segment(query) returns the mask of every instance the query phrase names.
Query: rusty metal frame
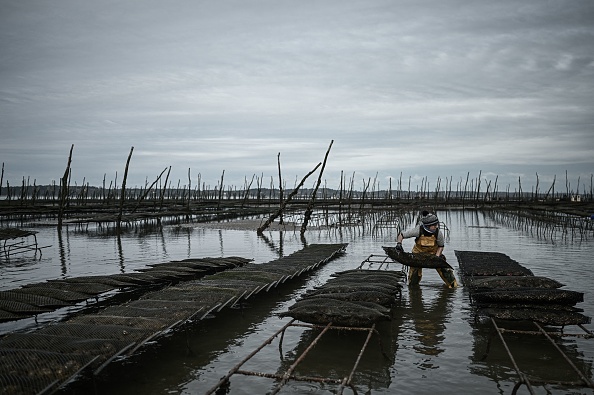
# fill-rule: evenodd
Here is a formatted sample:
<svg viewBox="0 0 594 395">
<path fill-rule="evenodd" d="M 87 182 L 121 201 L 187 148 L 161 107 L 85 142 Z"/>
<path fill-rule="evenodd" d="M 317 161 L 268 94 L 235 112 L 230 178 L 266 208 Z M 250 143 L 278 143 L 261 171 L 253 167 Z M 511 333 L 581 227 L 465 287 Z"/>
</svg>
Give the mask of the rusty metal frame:
<svg viewBox="0 0 594 395">
<path fill-rule="evenodd" d="M 570 386 L 584 386 L 594 389 L 594 382 L 585 376 L 583 372 L 579 370 L 553 339 L 553 337 L 578 337 L 588 339 L 594 338 L 594 333 L 586 328 L 582 324 L 578 325 L 585 333 L 574 333 L 548 332 L 543 329 L 541 325 L 534 321 L 531 322 L 537 327 L 538 331 L 515 330 L 511 330 L 499 327 L 492 316 L 490 320 L 498 335 L 512 363 L 515 370 L 519 377 L 519 381 L 515 385 L 512 392 L 515 395 L 521 386 L 525 385 L 531 395 L 535 395 L 533 385 L 545 385 L 550 383 L 549 381 L 540 379 L 529 379 L 527 375 L 520 370 L 510 349 L 503 336 L 504 333 L 508 333 L 534 335 L 543 335 L 560 354 L 563 358 L 574 371 L 579 378 L 579 381 L 555 381 L 555 384 Z M 490 340 L 489 340 L 486 353 L 488 353 L 490 346 Z"/>
<path fill-rule="evenodd" d="M 42 255 L 42 249 L 50 247 L 51 246 L 39 246 L 36 235 L 37 232 L 20 231 L 24 233 L 18 235 L 10 236 L 10 235 L 0 238 L 0 241 L 4 240 L 0 249 L 2 250 L 4 257 L 8 260 L 12 256 L 29 251 L 34 251 L 36 257 L 38 251 L 40 259 Z M 33 236 L 34 241 L 32 242 L 28 241 L 28 236 Z M 8 243 L 9 240 L 15 240 L 20 239 L 19 241 Z"/>
<path fill-rule="evenodd" d="M 394 263 L 394 262 L 391 258 L 386 255 L 380 254 L 371 254 L 364 260 L 361 263 L 357 268 L 358 269 L 362 269 L 365 264 L 369 262 L 369 267 L 370 269 L 373 264 L 375 264 L 379 263 L 379 268 L 378 266 L 377 270 L 382 269 L 382 268 L 385 263 L 387 267 L 390 263 Z"/>
<path fill-rule="evenodd" d="M 319 325 L 303 323 L 296 323 L 294 318 L 286 324 L 266 340 L 246 357 L 232 368 L 225 376 L 220 379 L 218 383 L 206 392 L 205 395 L 210 395 L 216 392 L 220 388 L 228 387 L 230 378 L 235 374 L 241 374 L 247 376 L 252 376 L 269 378 L 277 380 L 278 384 L 269 394 L 276 395 L 289 380 L 336 384 L 338 385 L 337 394 L 343 394 L 345 387 L 349 387 L 354 395 L 358 394 L 356 389 L 352 382 L 353 377 L 356 371 L 373 334 L 377 335 L 378 342 L 382 353 L 385 358 L 390 359 L 385 352 L 378 332 L 375 328 L 375 323 L 370 327 L 355 327 L 333 326 L 331 322 L 326 325 Z M 294 375 L 293 373 L 296 368 L 326 333 L 332 329 L 345 331 L 366 331 L 368 334 L 364 343 L 348 376 L 341 379 L 337 379 Z M 282 356 L 282 345 L 286 330 L 290 327 L 304 327 L 314 329 L 322 329 L 320 333 L 314 338 L 306 348 L 283 374 L 267 373 L 243 370 L 240 368 L 260 351 L 272 342 L 276 337 L 280 335 L 279 344 L 279 350 Z"/>
<path fill-rule="evenodd" d="M 361 263 L 356 269 L 363 269 L 364 263 L 369 263 L 368 269 L 370 269 L 373 264 L 379 263 L 379 267 L 375 270 L 380 270 L 385 264 L 387 269 L 391 263 L 399 264 L 391 258 L 387 255 L 383 254 L 371 254 L 364 260 Z M 403 280 L 408 282 L 408 273 L 409 267 L 405 265 L 401 265 L 401 271 L 403 274 Z M 402 291 L 400 291 L 400 297 L 402 297 Z"/>
</svg>

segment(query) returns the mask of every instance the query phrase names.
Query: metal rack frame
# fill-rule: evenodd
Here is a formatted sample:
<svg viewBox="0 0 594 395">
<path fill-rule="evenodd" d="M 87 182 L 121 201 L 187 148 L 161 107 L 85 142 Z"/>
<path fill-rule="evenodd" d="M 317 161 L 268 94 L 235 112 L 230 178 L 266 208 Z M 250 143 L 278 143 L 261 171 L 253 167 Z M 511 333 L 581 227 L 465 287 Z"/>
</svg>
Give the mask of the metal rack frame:
<svg viewBox="0 0 594 395">
<path fill-rule="evenodd" d="M 585 386 L 594 389 L 594 382 L 585 376 L 574 364 L 553 339 L 553 337 L 577 337 L 586 339 L 590 339 L 594 338 L 594 333 L 580 324 L 577 325 L 582 329 L 584 333 L 547 332 L 537 322 L 532 321 L 538 330 L 537 331 L 517 330 L 506 329 L 498 326 L 494 318 L 490 316 L 490 321 L 503 345 L 514 368 L 519 377 L 519 381 L 515 385 L 511 395 L 515 395 L 522 385 L 526 386 L 531 395 L 535 395 L 533 385 L 544 385 L 552 383 L 546 380 L 535 378 L 529 378 L 519 367 L 503 335 L 507 333 L 545 336 L 551 345 L 557 350 L 580 379 L 577 381 L 555 381 L 555 384 L 570 386 Z M 488 340 L 487 347 L 484 358 L 486 358 L 489 352 L 491 343 L 491 335 Z"/>
<path fill-rule="evenodd" d="M 43 248 L 46 248 L 50 246 L 46 246 L 40 247 L 37 240 L 36 235 L 37 232 L 20 230 L 20 229 L 7 228 L 5 229 L 0 229 L 0 240 L 1 244 L 0 249 L 4 257 L 9 260 L 11 256 L 33 250 L 36 256 L 38 251 L 41 258 Z M 33 236 L 33 242 L 28 240 L 29 236 Z"/>
<path fill-rule="evenodd" d="M 277 394 L 285 384 L 287 384 L 290 380 L 323 383 L 338 384 L 336 394 L 343 394 L 345 388 L 349 387 L 354 395 L 358 394 L 352 380 L 361 360 L 362 356 L 366 349 L 370 341 L 373 334 L 377 335 L 378 342 L 381 352 L 385 358 L 390 359 L 384 350 L 383 345 L 374 324 L 370 327 L 353 327 L 333 326 L 332 322 L 324 326 L 320 325 L 301 323 L 295 323 L 295 319 L 292 320 L 279 329 L 246 357 L 232 368 L 227 374 L 220 379 L 218 383 L 207 391 L 204 395 L 210 395 L 215 393 L 220 389 L 228 388 L 230 384 L 229 379 L 236 374 L 269 378 L 277 380 L 279 384 L 269 393 L 272 395 Z M 349 374 L 341 379 L 337 379 L 295 375 L 293 372 L 326 333 L 331 329 L 345 331 L 363 331 L 368 333 L 365 341 L 359 352 L 355 362 Z M 286 330 L 291 327 L 304 327 L 314 329 L 322 329 L 320 333 L 312 340 L 306 348 L 283 374 L 258 372 L 245 370 L 240 368 L 259 352 L 272 343 L 280 334 L 279 345 L 279 350 L 282 355 L 282 344 Z"/>
</svg>

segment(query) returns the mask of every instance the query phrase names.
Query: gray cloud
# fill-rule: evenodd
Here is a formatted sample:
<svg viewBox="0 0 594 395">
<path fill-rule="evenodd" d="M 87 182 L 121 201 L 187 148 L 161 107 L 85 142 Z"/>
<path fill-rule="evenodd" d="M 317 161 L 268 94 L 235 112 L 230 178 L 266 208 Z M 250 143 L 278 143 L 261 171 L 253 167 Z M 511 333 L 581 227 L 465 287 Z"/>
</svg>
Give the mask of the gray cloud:
<svg viewBox="0 0 594 395">
<path fill-rule="evenodd" d="M 238 185 L 254 174 L 276 177 L 276 155 L 280 152 L 286 178 L 304 175 L 321 160 L 332 138 L 335 142 L 326 171 L 329 183 L 338 186 L 340 173 L 383 179 L 406 177 L 465 177 L 467 172 L 500 175 L 500 183 L 516 183 L 517 174 L 525 174 L 527 186 L 538 174 L 551 179 L 570 170 L 573 178 L 589 179 L 594 170 L 594 84 L 594 4 L 585 0 L 568 2 L 526 1 L 477 2 L 463 1 L 178 1 L 166 3 L 158 1 L 30 1 L 0 0 L 0 106 L 1 160 L 12 185 L 28 175 L 43 183 L 61 177 L 71 144 L 75 144 L 72 176 L 96 184 L 122 170 L 131 145 L 135 147 L 130 177 L 138 185 L 157 176 L 163 168 L 171 165 L 174 179 L 186 180 L 188 168 L 214 186 L 225 169 L 227 182 Z"/>
</svg>

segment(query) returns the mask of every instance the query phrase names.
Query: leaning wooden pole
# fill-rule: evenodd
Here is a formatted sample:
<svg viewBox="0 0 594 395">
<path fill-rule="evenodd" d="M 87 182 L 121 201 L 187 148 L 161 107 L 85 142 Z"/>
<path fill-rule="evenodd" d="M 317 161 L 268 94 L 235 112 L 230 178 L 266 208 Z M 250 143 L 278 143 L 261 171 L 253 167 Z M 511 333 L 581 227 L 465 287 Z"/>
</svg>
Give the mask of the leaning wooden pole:
<svg viewBox="0 0 594 395">
<path fill-rule="evenodd" d="M 554 175 L 554 177 L 553 181 L 551 185 L 547 191 L 547 192 L 545 195 L 544 200 L 545 202 L 548 201 L 549 196 L 551 193 L 552 190 L 553 192 L 553 194 L 551 195 L 554 201 L 554 187 L 556 179 L 556 175 Z"/>
<path fill-rule="evenodd" d="M 279 208 L 282 206 L 283 198 L 282 175 L 281 170 L 280 153 L 280 151 L 277 156 L 278 167 L 279 183 Z M 284 224 L 282 210 L 279 216 L 279 224 Z"/>
<path fill-rule="evenodd" d="M 344 173 L 342 169 L 341 172 L 340 178 L 339 197 L 339 213 L 341 212 L 343 200 L 344 181 Z M 340 216 L 339 214 L 339 218 L 340 220 Z"/>
<path fill-rule="evenodd" d="M 170 172 L 171 170 L 171 166 L 169 166 L 167 175 L 166 176 L 163 186 L 160 193 L 159 210 L 160 212 L 162 209 L 164 200 L 166 192 L 169 179 Z"/>
<path fill-rule="evenodd" d="M 72 144 L 70 149 L 69 156 L 66 169 L 65 170 L 64 175 L 61 180 L 60 199 L 59 211 L 58 216 L 58 230 L 61 230 L 62 226 L 63 216 L 64 212 L 64 208 L 68 194 L 68 180 L 69 176 L 73 150 L 74 144 Z"/>
<path fill-rule="evenodd" d="M 477 188 L 476 192 L 475 203 L 478 203 L 479 199 L 481 183 L 481 180 L 482 170 L 479 170 L 479 174 L 477 180 Z"/>
<path fill-rule="evenodd" d="M 283 212 L 285 208 L 292 199 L 298 192 L 305 182 L 307 178 L 317 170 L 322 164 L 320 161 L 313 170 L 308 173 L 295 188 L 289 195 L 277 212 L 270 216 L 268 220 L 256 230 L 258 234 L 262 234 L 265 229 Z"/>
<path fill-rule="evenodd" d="M 139 199 L 135 207 L 132 211 L 132 213 L 136 212 L 136 211 L 140 206 L 142 202 L 161 178 L 164 173 L 167 169 L 166 167 L 160 174 L 154 182 L 148 187 L 144 193 Z"/>
<path fill-rule="evenodd" d="M 313 211 L 313 209 L 317 192 L 321 183 L 322 176 L 326 165 L 328 156 L 330 151 L 333 144 L 333 139 L 331 142 L 326 152 L 321 170 L 320 171 L 316 186 L 312 194 L 304 215 L 304 220 L 300 231 L 301 237 L 305 233 L 309 220 Z"/>
<path fill-rule="evenodd" d="M 188 168 L 188 192 L 187 209 L 189 213 L 191 210 L 190 206 L 191 196 L 191 168 Z"/>
<path fill-rule="evenodd" d="M 118 213 L 117 221 L 116 225 L 118 234 L 120 233 L 123 208 L 124 205 L 126 184 L 127 177 L 129 165 L 133 151 L 134 147 L 132 146 L 126 163 L 125 170 L 122 183 L 120 198 L 119 212 Z"/>
<path fill-rule="evenodd" d="M 2 187 L 3 183 L 4 171 L 4 161 L 2 164 L 2 168 L 0 178 L 0 197 L 1 195 Z"/>
<path fill-rule="evenodd" d="M 367 184 L 365 183 L 365 179 L 361 180 L 363 181 L 363 188 L 359 209 L 360 214 L 365 205 L 365 202 L 367 191 L 368 188 L 371 183 L 371 178 L 369 178 Z"/>
<path fill-rule="evenodd" d="M 224 190 L 223 188 L 224 176 L 225 170 L 223 170 L 220 181 L 220 187 L 218 192 L 218 198 L 217 209 L 220 209 L 220 207 L 223 195 Z"/>
<path fill-rule="evenodd" d="M 249 193 L 250 189 L 255 177 L 255 174 L 253 174 L 250 182 L 248 186 L 247 181 L 247 179 L 245 179 L 245 187 L 244 196 L 242 201 L 241 208 L 243 208 L 246 203 L 249 196 Z"/>
</svg>

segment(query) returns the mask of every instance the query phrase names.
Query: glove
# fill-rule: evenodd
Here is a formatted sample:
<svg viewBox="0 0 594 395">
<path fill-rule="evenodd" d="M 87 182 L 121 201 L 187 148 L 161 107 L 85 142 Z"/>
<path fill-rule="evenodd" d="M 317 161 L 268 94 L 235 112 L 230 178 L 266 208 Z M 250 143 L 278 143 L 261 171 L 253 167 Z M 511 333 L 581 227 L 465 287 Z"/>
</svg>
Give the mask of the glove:
<svg viewBox="0 0 594 395">
<path fill-rule="evenodd" d="M 398 242 L 397 243 L 395 248 L 397 252 L 404 252 L 404 250 L 402 246 L 402 243 Z"/>
</svg>

